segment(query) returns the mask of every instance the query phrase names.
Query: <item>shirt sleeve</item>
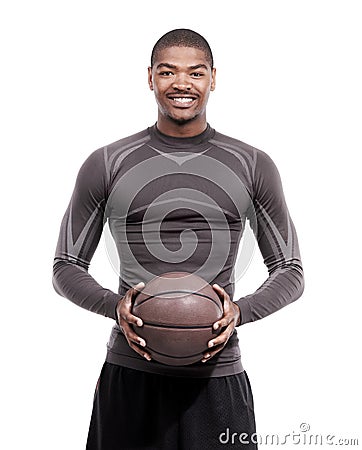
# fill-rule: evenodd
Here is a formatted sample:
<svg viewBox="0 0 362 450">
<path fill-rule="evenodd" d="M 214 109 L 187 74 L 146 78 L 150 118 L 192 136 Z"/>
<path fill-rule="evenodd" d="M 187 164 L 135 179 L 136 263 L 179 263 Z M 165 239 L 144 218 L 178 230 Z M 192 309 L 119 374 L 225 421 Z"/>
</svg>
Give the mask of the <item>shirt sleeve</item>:
<svg viewBox="0 0 362 450">
<path fill-rule="evenodd" d="M 54 259 L 53 272 L 53 286 L 57 293 L 85 309 L 116 320 L 116 307 L 121 296 L 101 286 L 88 272 L 89 266 L 100 239 L 105 221 L 104 213 L 107 199 L 108 180 L 104 154 L 104 149 L 99 149 L 92 153 L 86 160 L 79 171 L 71 199 L 62 221 Z"/>
<path fill-rule="evenodd" d="M 280 175 L 274 161 L 264 152 L 256 149 L 256 161 L 253 179 L 253 207 L 249 210 L 248 218 L 269 274 L 265 282 L 253 293 L 241 298 L 236 301 L 241 313 L 240 325 L 261 319 L 275 312 L 298 299 L 304 291 L 304 276 L 296 231 L 285 201 Z"/>
</svg>

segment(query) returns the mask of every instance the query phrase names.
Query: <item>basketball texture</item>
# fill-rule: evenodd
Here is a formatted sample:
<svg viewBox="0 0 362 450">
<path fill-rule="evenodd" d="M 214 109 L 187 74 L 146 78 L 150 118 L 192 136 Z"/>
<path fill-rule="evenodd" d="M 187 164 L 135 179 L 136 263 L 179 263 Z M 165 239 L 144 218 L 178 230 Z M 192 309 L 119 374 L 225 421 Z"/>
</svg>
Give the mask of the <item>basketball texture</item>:
<svg viewBox="0 0 362 450">
<path fill-rule="evenodd" d="M 220 333 L 212 328 L 213 323 L 223 316 L 223 307 L 220 298 L 211 286 L 199 276 L 185 272 L 169 272 L 156 277 L 147 283 L 143 289 L 136 296 L 133 307 L 133 314 L 143 319 L 143 326 L 136 330 L 137 334 L 146 340 L 146 348 L 154 360 L 165 364 L 177 366 L 191 364 L 201 360 L 209 340 Z"/>
</svg>

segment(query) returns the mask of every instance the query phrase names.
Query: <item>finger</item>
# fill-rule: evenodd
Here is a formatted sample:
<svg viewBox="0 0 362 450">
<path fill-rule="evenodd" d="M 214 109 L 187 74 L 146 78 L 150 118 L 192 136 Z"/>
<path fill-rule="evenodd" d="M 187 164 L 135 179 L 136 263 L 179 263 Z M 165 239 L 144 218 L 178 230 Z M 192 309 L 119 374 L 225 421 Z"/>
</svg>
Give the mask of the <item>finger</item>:
<svg viewBox="0 0 362 450">
<path fill-rule="evenodd" d="M 126 294 L 124 298 L 125 304 L 127 304 L 127 307 L 130 309 L 136 295 L 137 294 L 142 290 L 145 285 L 143 282 L 140 282 L 129 289 Z"/>
<path fill-rule="evenodd" d="M 140 292 L 143 288 L 144 288 L 145 284 L 144 282 L 139 282 L 139 283 L 133 286 L 132 288 L 133 294 L 136 293 Z"/>
<path fill-rule="evenodd" d="M 217 293 L 221 298 L 223 300 L 228 299 L 230 298 L 227 292 L 220 286 L 216 283 L 212 285 L 212 286 Z"/>
<path fill-rule="evenodd" d="M 216 330 L 229 326 L 230 323 L 233 322 L 234 318 L 234 316 L 233 312 L 229 310 L 228 312 L 224 312 L 224 314 L 222 318 L 217 321 L 213 324 L 213 329 Z"/>
<path fill-rule="evenodd" d="M 135 325 L 139 326 L 139 327 L 143 325 L 143 323 L 142 319 L 132 314 L 131 312 L 134 300 L 134 296 L 145 286 L 145 282 L 139 282 L 139 283 L 132 287 L 127 293 L 125 297 L 125 308 L 121 310 L 121 317 L 126 321 Z"/>
<path fill-rule="evenodd" d="M 127 310 L 122 313 L 121 314 L 122 319 L 126 322 L 137 326 L 139 327 L 143 326 L 143 322 L 141 318 L 132 314 L 130 311 Z"/>
<path fill-rule="evenodd" d="M 141 336 L 137 335 L 129 325 L 125 325 L 123 329 L 123 332 L 126 337 L 126 338 L 130 343 L 130 341 L 143 347 L 146 347 L 146 342 Z"/>
<path fill-rule="evenodd" d="M 214 338 L 208 342 L 208 348 L 211 348 L 221 344 L 223 344 L 227 342 L 232 334 L 234 330 L 234 326 L 232 322 L 230 322 L 223 332 L 222 332 L 215 338 Z"/>
<path fill-rule="evenodd" d="M 234 317 L 234 316 L 229 313 L 228 314 L 223 316 L 223 317 L 213 324 L 213 329 L 216 330 L 226 327 L 233 321 Z"/>
<path fill-rule="evenodd" d="M 216 330 L 223 327 L 227 326 L 230 322 L 230 321 L 227 317 L 230 313 L 231 308 L 230 307 L 230 298 L 226 291 L 217 284 L 213 284 L 213 287 L 215 291 L 216 291 L 223 302 L 223 316 L 220 320 L 216 321 L 213 325 L 213 329 Z"/>
<path fill-rule="evenodd" d="M 212 285 L 213 288 L 219 296 L 221 300 L 224 300 L 224 296 L 225 292 L 223 288 L 221 287 L 216 283 Z"/>
<path fill-rule="evenodd" d="M 205 362 L 209 360 L 213 357 L 225 347 L 225 344 L 223 344 L 216 347 L 211 351 L 211 350 L 206 352 L 203 354 L 203 358 L 201 361 L 201 362 Z"/>
<path fill-rule="evenodd" d="M 132 342 L 129 342 L 129 346 L 140 355 L 144 358 L 148 360 L 149 362 L 152 359 L 150 355 L 147 351 L 145 351 Z"/>
</svg>

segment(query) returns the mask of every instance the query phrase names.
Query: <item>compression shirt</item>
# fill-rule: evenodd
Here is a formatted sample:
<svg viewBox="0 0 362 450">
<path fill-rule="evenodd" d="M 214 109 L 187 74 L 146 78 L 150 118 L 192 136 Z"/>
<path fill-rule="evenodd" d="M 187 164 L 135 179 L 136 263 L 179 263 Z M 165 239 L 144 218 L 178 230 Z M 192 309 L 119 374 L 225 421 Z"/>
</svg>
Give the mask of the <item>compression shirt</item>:
<svg viewBox="0 0 362 450">
<path fill-rule="evenodd" d="M 54 261 L 53 284 L 57 292 L 83 308 L 115 320 L 107 345 L 106 361 L 138 370 L 168 375 L 195 377 L 212 377 L 232 375 L 243 371 L 236 329 L 224 349 L 205 363 L 198 362 L 187 366 L 169 366 L 153 360 L 148 361 L 130 348 L 117 322 L 116 305 L 129 288 L 141 281 L 146 283 L 156 276 L 166 272 L 178 271 L 194 273 L 211 284 L 218 283 L 238 305 L 241 313 L 240 325 L 255 321 L 271 314 L 299 298 L 304 290 L 304 276 L 296 232 L 286 204 L 279 172 L 269 154 L 218 132 L 208 124 L 204 132 L 196 136 L 183 138 L 168 136 L 160 132 L 156 124 L 138 133 L 95 150 L 85 161 L 79 171 L 73 193 L 62 222 Z M 254 241 L 258 245 L 269 275 L 263 284 L 253 293 L 238 299 L 233 299 L 238 250 L 248 220 Z M 119 288 L 117 293 L 103 287 L 87 272 L 106 223 L 114 240 L 119 258 Z"/>
</svg>

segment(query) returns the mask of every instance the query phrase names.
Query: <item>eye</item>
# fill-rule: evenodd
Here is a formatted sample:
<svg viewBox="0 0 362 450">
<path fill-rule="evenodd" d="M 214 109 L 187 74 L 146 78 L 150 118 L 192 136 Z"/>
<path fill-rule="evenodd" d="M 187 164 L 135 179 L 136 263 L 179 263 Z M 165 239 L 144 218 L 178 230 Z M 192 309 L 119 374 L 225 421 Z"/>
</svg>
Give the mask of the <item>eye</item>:
<svg viewBox="0 0 362 450">
<path fill-rule="evenodd" d="M 204 74 L 200 72 L 195 72 L 191 74 L 192 77 L 199 78 L 203 76 L 204 76 Z"/>
<path fill-rule="evenodd" d="M 173 74 L 171 71 L 165 71 L 158 73 L 162 76 L 169 76 Z"/>
</svg>

